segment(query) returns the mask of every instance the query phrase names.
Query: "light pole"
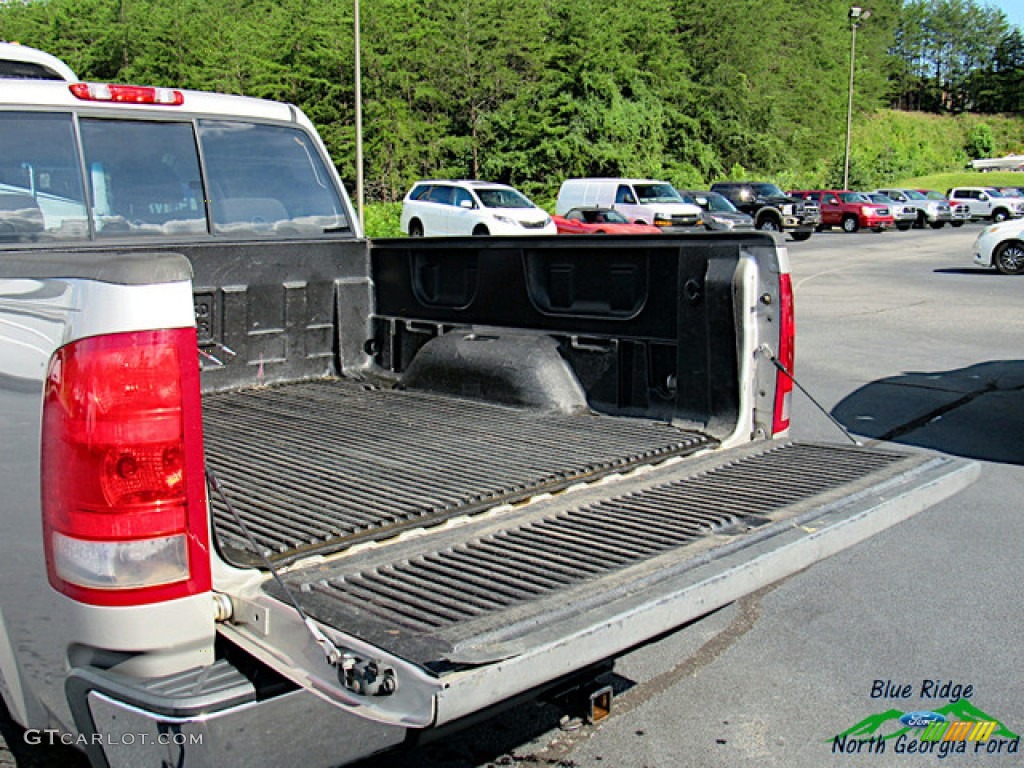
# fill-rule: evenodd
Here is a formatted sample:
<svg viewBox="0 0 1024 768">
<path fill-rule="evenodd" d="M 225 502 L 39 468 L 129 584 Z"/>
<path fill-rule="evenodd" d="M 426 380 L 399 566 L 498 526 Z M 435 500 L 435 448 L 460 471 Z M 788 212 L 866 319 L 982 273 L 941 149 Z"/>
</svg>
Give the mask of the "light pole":
<svg viewBox="0 0 1024 768">
<path fill-rule="evenodd" d="M 849 11 L 848 16 L 851 22 L 851 40 L 847 119 L 843 185 L 843 189 L 849 189 L 849 174 L 851 147 L 853 104 L 855 61 L 856 33 L 860 22 L 870 17 L 871 11 L 858 6 L 852 6 Z"/>
<path fill-rule="evenodd" d="M 364 224 L 365 226 L 364 206 L 365 202 L 364 185 L 362 126 L 361 58 L 360 11 L 359 0 L 354 0 L 354 44 L 355 48 L 354 61 L 355 132 L 356 166 L 356 189 L 358 216 L 361 231 L 365 234 Z"/>
</svg>

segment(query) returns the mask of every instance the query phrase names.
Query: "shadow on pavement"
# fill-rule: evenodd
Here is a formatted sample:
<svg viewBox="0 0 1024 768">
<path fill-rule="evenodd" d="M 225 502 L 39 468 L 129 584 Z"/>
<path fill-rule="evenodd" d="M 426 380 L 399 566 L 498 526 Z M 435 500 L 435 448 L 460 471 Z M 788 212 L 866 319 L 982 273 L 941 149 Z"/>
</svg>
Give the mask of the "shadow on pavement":
<svg viewBox="0 0 1024 768">
<path fill-rule="evenodd" d="M 996 278 L 1005 278 L 1006 276 L 991 268 L 975 267 L 957 267 L 955 268 L 937 268 L 932 271 L 936 274 L 944 274 L 967 275 L 982 277 L 984 276 Z"/>
<path fill-rule="evenodd" d="M 396 752 L 382 754 L 354 764 L 351 768 L 475 768 L 479 766 L 510 766 L 533 764 L 567 768 L 576 764 L 570 759 L 542 757 L 531 753 L 531 743 L 549 733 L 558 733 L 561 727 L 566 737 L 577 729 L 594 727 L 584 724 L 579 716 L 583 711 L 580 701 L 573 701 L 571 695 L 551 701 L 547 698 L 521 702 L 460 730 L 448 733 L 437 740 L 420 745 L 413 742 Z M 633 688 L 635 681 L 610 671 L 599 676 L 600 684 L 612 686 L 616 697 Z"/>
<path fill-rule="evenodd" d="M 985 362 L 960 369 L 936 372 L 909 372 L 873 382 L 855 391 L 838 404 L 831 413 L 852 432 L 871 438 L 917 446 L 965 457 L 1003 463 L 1024 464 L 1024 359 Z"/>
<path fill-rule="evenodd" d="M 12 720 L 6 705 L 0 700 L 0 765 L 6 766 L 12 763 L 19 768 L 88 768 L 89 764 L 84 754 L 71 747 L 57 743 L 50 745 L 50 739 L 57 740 L 56 734 L 52 737 L 44 732 L 33 732 L 26 738 L 27 732 Z"/>
</svg>

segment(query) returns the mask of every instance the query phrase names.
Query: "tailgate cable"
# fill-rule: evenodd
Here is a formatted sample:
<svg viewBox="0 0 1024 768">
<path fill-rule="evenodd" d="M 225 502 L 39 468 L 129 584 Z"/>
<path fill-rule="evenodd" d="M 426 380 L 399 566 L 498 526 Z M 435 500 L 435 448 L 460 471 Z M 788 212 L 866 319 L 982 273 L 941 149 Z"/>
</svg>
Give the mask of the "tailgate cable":
<svg viewBox="0 0 1024 768">
<path fill-rule="evenodd" d="M 278 585 L 302 620 L 311 636 L 324 652 L 328 664 L 339 667 L 344 671 L 349 671 L 356 663 L 355 657 L 348 653 L 344 653 L 322 632 L 309 615 L 305 612 L 272 563 L 259 546 L 224 492 L 213 470 L 207 466 L 206 473 L 210 486 L 223 503 L 246 538 L 252 550 L 258 554 L 263 564 L 270 572 Z"/>
<path fill-rule="evenodd" d="M 790 379 L 793 383 L 811 402 L 821 412 L 856 446 L 863 447 L 864 444 L 851 435 L 848 429 L 830 413 L 797 381 L 793 375 L 777 358 L 771 348 L 766 342 L 758 347 L 757 351 L 764 356 L 782 373 Z"/>
</svg>

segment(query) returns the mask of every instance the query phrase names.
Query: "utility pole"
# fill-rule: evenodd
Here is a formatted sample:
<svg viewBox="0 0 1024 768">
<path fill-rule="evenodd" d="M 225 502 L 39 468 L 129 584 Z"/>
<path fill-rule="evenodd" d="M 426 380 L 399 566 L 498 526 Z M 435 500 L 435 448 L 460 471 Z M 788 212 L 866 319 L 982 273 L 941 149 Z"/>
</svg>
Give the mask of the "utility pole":
<svg viewBox="0 0 1024 768">
<path fill-rule="evenodd" d="M 843 184 L 843 190 L 849 189 L 849 175 L 851 148 L 855 64 L 856 33 L 860 22 L 867 19 L 871 15 L 871 11 L 858 6 L 852 6 L 849 11 L 848 16 L 851 22 L 851 39 L 847 118 Z"/>
<path fill-rule="evenodd" d="M 364 209 L 365 205 L 364 182 L 362 126 L 361 54 L 360 13 L 359 0 L 354 0 L 354 39 L 355 51 L 354 80 L 355 102 L 356 162 L 356 186 L 357 206 L 360 229 L 365 234 L 365 220 Z"/>
</svg>

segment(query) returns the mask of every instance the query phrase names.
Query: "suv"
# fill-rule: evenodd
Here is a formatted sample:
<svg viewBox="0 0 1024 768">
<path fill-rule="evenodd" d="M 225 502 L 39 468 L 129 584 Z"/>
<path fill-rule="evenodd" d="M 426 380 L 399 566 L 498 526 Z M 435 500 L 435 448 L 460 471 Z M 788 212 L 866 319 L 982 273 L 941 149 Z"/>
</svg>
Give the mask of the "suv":
<svg viewBox="0 0 1024 768">
<path fill-rule="evenodd" d="M 556 234 L 557 230 L 550 216 L 513 187 L 484 181 L 456 180 L 433 180 L 417 182 L 404 199 L 400 223 L 403 232 L 413 237 L 424 236 Z"/>
<path fill-rule="evenodd" d="M 55 56 L 40 50 L 15 43 L 0 42 L 0 78 L 36 80 L 52 80 L 72 82 L 78 81 L 78 77 L 69 66 Z"/>
<path fill-rule="evenodd" d="M 1024 216 L 1024 198 L 1013 196 L 1008 196 L 996 188 L 988 187 L 959 187 L 948 190 L 947 196 L 952 203 L 965 203 L 970 206 L 971 219 L 989 219 L 997 224 L 1009 218 L 1016 218 Z"/>
<path fill-rule="evenodd" d="M 755 228 L 764 231 L 789 232 L 796 241 L 808 240 L 821 222 L 821 215 L 819 207 L 811 201 L 807 201 L 789 196 L 773 183 L 748 182 L 719 182 L 711 185 L 710 189 L 723 195 L 739 210 L 753 217 Z"/>
<path fill-rule="evenodd" d="M 942 228 L 946 223 L 952 222 L 952 213 L 950 201 L 946 200 L 931 200 L 924 194 L 916 189 L 896 188 L 875 189 L 874 191 L 884 195 L 897 202 L 912 206 L 917 209 L 917 220 L 914 226 L 922 229 L 926 224 L 934 229 Z"/>
<path fill-rule="evenodd" d="M 791 191 L 789 195 L 809 201 L 813 201 L 819 206 L 821 214 L 820 228 L 839 226 L 847 233 L 857 232 L 861 228 L 867 228 L 879 232 L 894 226 L 894 217 L 888 204 L 872 202 L 865 194 L 846 190 L 811 190 L 809 191 Z"/>
</svg>

